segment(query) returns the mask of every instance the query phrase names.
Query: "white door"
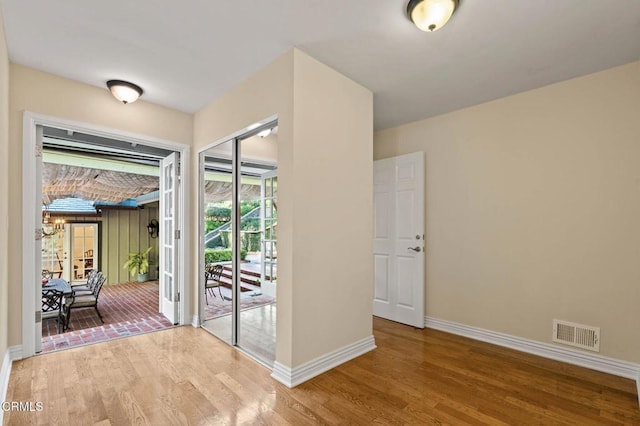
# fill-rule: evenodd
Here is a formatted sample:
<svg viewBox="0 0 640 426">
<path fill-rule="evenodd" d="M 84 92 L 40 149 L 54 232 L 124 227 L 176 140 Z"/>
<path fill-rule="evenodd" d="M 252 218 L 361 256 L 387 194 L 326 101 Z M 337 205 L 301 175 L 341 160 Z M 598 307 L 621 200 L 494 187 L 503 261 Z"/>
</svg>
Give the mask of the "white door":
<svg viewBox="0 0 640 426">
<path fill-rule="evenodd" d="M 178 308 L 179 304 L 177 260 L 178 251 L 176 246 L 180 231 L 176 229 L 177 219 L 178 183 L 179 153 L 173 153 L 160 162 L 160 251 L 159 255 L 160 265 L 160 279 L 159 306 L 160 312 L 164 315 L 174 324 L 178 324 Z"/>
<path fill-rule="evenodd" d="M 36 126 L 35 153 L 37 167 L 35 169 L 35 198 L 39 211 L 33 224 L 36 228 L 35 235 L 34 257 L 35 275 L 35 283 L 33 284 L 35 288 L 34 297 L 35 303 L 31 306 L 35 306 L 35 353 L 41 352 L 42 348 L 42 293 L 41 295 L 42 286 L 40 272 L 43 268 L 42 259 L 43 242 L 42 239 L 42 211 L 39 206 L 42 202 L 42 160 L 43 138 L 43 129 L 40 125 Z M 28 349 L 27 350 L 27 356 L 32 355 Z M 23 309 L 26 313 L 26 307 L 23 303 Z M 26 216 L 23 220 L 28 220 Z"/>
<path fill-rule="evenodd" d="M 75 223 L 70 225 L 70 246 L 69 252 L 71 255 L 69 259 L 70 267 L 64 268 L 71 275 L 67 280 L 74 284 L 85 284 L 89 273 L 92 269 L 96 269 L 98 265 L 97 259 L 99 254 L 98 243 L 98 223 Z M 69 235 L 66 231 L 64 235 Z"/>
<path fill-rule="evenodd" d="M 261 176 L 261 229 L 262 233 L 261 256 L 261 290 L 263 294 L 275 298 L 276 294 L 275 288 L 277 269 L 277 236 L 276 232 L 277 226 L 277 171 L 272 171 L 266 173 Z"/>
<path fill-rule="evenodd" d="M 424 328 L 424 153 L 418 152 L 374 162 L 374 255 L 375 281 L 373 309 L 373 315 L 421 328 Z"/>
</svg>

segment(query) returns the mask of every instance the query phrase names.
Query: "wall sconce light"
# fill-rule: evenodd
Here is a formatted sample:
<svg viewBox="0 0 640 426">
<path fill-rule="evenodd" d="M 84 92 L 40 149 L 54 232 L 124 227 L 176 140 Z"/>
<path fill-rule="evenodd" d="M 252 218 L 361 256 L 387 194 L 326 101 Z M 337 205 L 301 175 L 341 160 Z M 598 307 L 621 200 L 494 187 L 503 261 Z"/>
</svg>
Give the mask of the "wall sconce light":
<svg viewBox="0 0 640 426">
<path fill-rule="evenodd" d="M 157 238 L 159 234 L 159 224 L 157 220 L 153 219 L 152 219 L 147 226 L 147 229 L 151 238 Z"/>
<path fill-rule="evenodd" d="M 125 104 L 131 103 L 136 101 L 143 93 L 143 89 L 136 85 L 132 83 L 120 80 L 109 80 L 106 84 L 109 89 L 114 97 Z"/>
<path fill-rule="evenodd" d="M 458 6 L 459 0 L 410 0 L 407 6 L 407 14 L 410 20 L 422 31 L 431 32 L 438 30 L 447 23 Z"/>
</svg>

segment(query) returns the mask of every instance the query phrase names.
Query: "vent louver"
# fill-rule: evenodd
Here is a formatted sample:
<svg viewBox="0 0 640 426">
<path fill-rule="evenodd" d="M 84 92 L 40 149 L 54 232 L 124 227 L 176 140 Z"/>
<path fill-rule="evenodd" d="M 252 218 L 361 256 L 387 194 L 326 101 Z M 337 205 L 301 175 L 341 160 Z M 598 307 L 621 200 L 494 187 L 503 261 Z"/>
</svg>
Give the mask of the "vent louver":
<svg viewBox="0 0 640 426">
<path fill-rule="evenodd" d="M 572 346 L 597 352 L 599 352 L 600 340 L 600 328 L 591 326 L 553 319 L 553 341 L 556 342 Z"/>
</svg>

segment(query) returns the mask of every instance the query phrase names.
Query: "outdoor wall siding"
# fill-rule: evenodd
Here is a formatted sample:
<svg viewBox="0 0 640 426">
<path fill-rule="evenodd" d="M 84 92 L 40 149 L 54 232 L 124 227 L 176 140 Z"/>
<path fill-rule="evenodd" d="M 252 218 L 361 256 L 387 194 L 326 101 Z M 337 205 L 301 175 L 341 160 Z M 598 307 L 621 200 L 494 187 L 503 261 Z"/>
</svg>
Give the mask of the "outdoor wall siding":
<svg viewBox="0 0 640 426">
<path fill-rule="evenodd" d="M 128 269 L 122 268 L 130 252 L 144 251 L 149 246 L 153 247 L 149 257 L 152 263 L 149 270 L 149 279 L 157 279 L 158 251 L 159 239 L 150 238 L 146 227 L 151 219 L 158 219 L 158 208 L 157 203 L 153 205 L 147 205 L 144 209 L 126 210 L 104 210 L 101 217 L 86 216 L 80 217 L 64 217 L 68 223 L 99 223 L 99 263 L 98 267 L 107 277 L 105 284 L 110 285 L 137 280 L 136 275 L 132 278 L 129 274 Z"/>
<path fill-rule="evenodd" d="M 108 210 L 103 212 L 101 231 L 101 263 L 103 272 L 107 275 L 107 284 L 115 284 L 130 281 L 136 281 L 136 277 L 131 278 L 128 269 L 122 268 L 130 252 L 144 251 L 149 246 L 153 247 L 149 257 L 151 264 L 149 271 L 149 279 L 157 279 L 156 269 L 158 265 L 158 247 L 159 239 L 150 237 L 147 230 L 147 225 L 152 218 L 158 220 L 158 206 L 145 206 L 145 209 L 129 210 Z"/>
</svg>

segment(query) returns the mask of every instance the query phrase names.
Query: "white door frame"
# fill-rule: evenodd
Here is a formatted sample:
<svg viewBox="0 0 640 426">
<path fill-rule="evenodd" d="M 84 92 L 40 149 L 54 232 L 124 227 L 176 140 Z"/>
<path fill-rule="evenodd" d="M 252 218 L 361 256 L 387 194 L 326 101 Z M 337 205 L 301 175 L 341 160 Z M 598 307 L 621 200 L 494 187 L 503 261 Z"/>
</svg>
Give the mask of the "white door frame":
<svg viewBox="0 0 640 426">
<path fill-rule="evenodd" d="M 267 219 L 271 220 L 271 232 L 273 232 L 273 216 L 266 218 L 266 198 L 270 198 L 274 211 L 276 210 L 273 203 L 274 199 L 277 201 L 277 196 L 273 197 L 273 177 L 277 182 L 278 169 L 265 173 L 261 177 L 261 214 L 260 218 L 261 232 L 260 246 L 261 252 L 261 289 L 263 294 L 275 298 L 275 289 L 273 269 L 273 250 L 277 243 L 277 238 L 270 238 L 268 242 L 266 240 L 266 228 L 265 224 Z M 269 265 L 271 265 L 269 276 L 270 280 L 266 280 L 267 256 L 267 245 L 271 241 L 271 253 L 269 256 Z M 266 188 L 266 180 L 271 178 L 271 184 L 272 192 L 271 196 L 267 197 Z"/>
<path fill-rule="evenodd" d="M 180 192 L 178 229 L 186 236 L 190 234 L 190 215 L 184 214 L 190 203 L 190 146 L 185 144 L 107 127 L 96 125 L 25 111 L 23 115 L 22 203 L 23 222 L 22 229 L 22 357 L 25 358 L 36 354 L 36 314 L 39 310 L 36 285 L 41 279 L 36 263 L 38 243 L 41 236 L 41 213 L 38 207 L 41 206 L 41 201 L 37 199 L 37 185 L 43 184 L 38 178 L 42 165 L 42 152 L 36 149 L 36 126 L 53 127 L 159 148 L 180 152 L 182 163 L 180 175 L 184 190 Z M 181 296 L 179 315 L 180 324 L 189 324 L 191 305 L 184 302 L 190 300 L 191 287 L 185 284 L 189 281 L 189 268 L 182 268 L 178 277 Z M 189 264 L 189 238 L 181 238 L 178 243 L 178 257 L 180 264 Z"/>
<path fill-rule="evenodd" d="M 179 181 L 180 157 L 175 152 L 160 160 L 160 215 L 160 233 L 159 256 L 160 262 L 159 275 L 159 311 L 173 323 L 178 322 L 180 293 L 176 286 L 176 278 L 185 265 L 180 265 L 177 258 L 177 242 L 181 239 L 176 227 L 179 220 L 177 205 L 177 200 L 182 189 Z"/>
</svg>

